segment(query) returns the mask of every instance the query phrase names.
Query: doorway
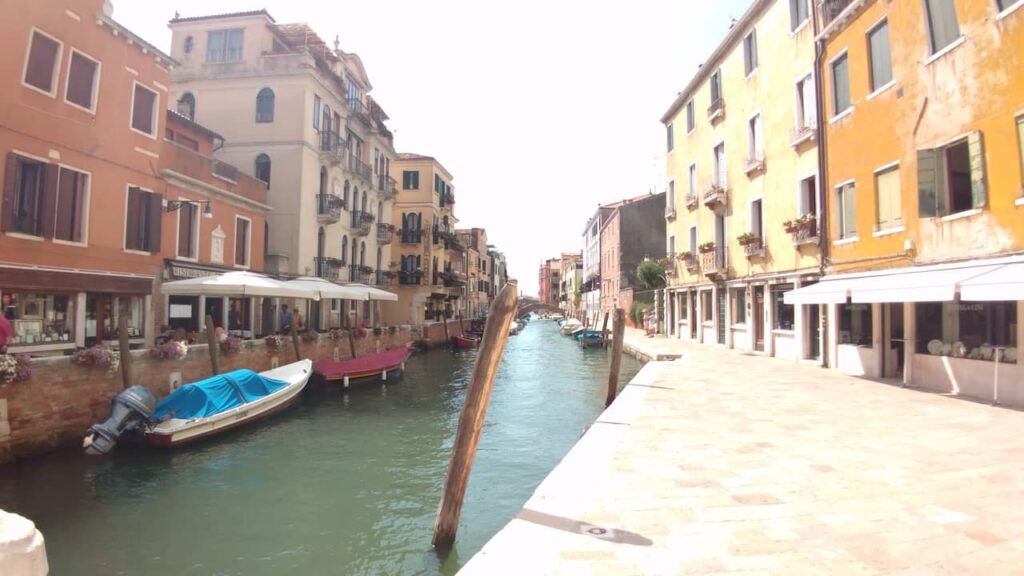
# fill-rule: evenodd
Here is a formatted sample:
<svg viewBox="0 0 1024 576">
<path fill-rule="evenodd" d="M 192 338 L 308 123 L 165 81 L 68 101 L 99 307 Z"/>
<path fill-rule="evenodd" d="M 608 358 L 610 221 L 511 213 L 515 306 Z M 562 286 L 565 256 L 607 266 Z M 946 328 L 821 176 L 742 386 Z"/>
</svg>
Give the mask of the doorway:
<svg viewBox="0 0 1024 576">
<path fill-rule="evenodd" d="M 890 303 L 883 305 L 882 316 L 882 326 L 883 344 L 881 348 L 883 374 L 883 378 L 902 378 L 904 371 L 904 366 L 906 351 L 905 346 L 904 303 Z"/>
<path fill-rule="evenodd" d="M 820 307 L 819 303 L 806 306 L 806 322 L 805 333 L 808 334 L 808 346 L 807 359 L 817 360 L 821 360 L 821 336 Z"/>
<path fill-rule="evenodd" d="M 688 317 L 689 337 L 691 341 L 696 341 L 697 335 L 698 313 L 696 299 L 696 292 L 692 290 L 688 291 L 686 296 L 688 303 Z"/>
<path fill-rule="evenodd" d="M 764 315 L 765 311 L 765 290 L 764 286 L 752 286 L 753 296 L 752 317 L 751 321 L 753 325 L 753 342 L 755 351 L 764 352 L 765 348 L 764 335 L 764 331 L 765 319 Z"/>
<path fill-rule="evenodd" d="M 716 326 L 717 330 L 717 343 L 721 345 L 726 345 L 727 319 L 727 309 L 728 297 L 727 290 L 722 286 L 716 289 L 717 301 L 717 310 L 718 310 Z"/>
</svg>

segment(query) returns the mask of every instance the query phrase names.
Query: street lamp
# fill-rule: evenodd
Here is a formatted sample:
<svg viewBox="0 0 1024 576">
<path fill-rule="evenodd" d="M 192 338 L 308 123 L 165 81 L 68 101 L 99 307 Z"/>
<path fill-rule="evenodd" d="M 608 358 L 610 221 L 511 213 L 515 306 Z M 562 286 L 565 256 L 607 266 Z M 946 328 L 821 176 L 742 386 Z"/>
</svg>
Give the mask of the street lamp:
<svg viewBox="0 0 1024 576">
<path fill-rule="evenodd" d="M 173 212 L 179 210 L 184 205 L 203 205 L 203 217 L 208 219 L 212 217 L 212 208 L 210 200 L 200 200 L 196 201 L 190 200 L 175 200 L 173 201 L 165 201 L 165 212 Z"/>
</svg>

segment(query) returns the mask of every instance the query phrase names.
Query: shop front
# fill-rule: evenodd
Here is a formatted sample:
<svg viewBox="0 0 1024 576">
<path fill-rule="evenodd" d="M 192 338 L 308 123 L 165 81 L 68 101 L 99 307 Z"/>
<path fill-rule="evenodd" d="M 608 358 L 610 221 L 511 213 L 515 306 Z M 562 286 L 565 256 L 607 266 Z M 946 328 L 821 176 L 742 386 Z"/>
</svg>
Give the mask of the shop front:
<svg viewBox="0 0 1024 576">
<path fill-rule="evenodd" d="M 264 315 L 255 313 L 265 308 L 274 311 L 273 299 L 165 295 L 164 300 L 163 331 L 183 331 L 192 339 L 205 330 L 206 317 L 211 316 L 215 327 L 224 329 L 228 334 L 247 339 L 253 338 L 260 333 L 258 321 Z M 172 260 L 166 260 L 163 281 L 170 281 L 213 276 L 234 270 L 233 269 Z"/>
</svg>

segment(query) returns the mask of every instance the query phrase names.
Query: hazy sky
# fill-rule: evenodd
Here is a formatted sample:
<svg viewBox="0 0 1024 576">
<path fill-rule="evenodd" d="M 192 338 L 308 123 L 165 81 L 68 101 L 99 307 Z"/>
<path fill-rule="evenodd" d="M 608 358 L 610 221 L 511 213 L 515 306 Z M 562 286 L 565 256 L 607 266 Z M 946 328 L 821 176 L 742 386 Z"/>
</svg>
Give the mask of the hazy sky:
<svg viewBox="0 0 1024 576">
<path fill-rule="evenodd" d="M 338 35 L 343 50 L 357 53 L 363 60 L 374 88 L 371 93 L 390 116 L 397 151 L 434 155 L 453 174 L 460 227 L 481 226 L 509 259 L 510 271 L 525 294 L 537 294 L 537 270 L 542 259 L 582 248 L 582 230 L 598 204 L 664 189 L 665 132 L 658 119 L 727 32 L 731 19 L 740 17 L 752 0 L 685 1 L 681 0 L 641 0 L 626 3 L 589 0 L 520 0 L 516 2 L 429 0 L 385 0 L 328 2 L 304 0 L 178 0 L 171 2 L 114 0 L 114 18 L 168 53 L 171 34 L 165 23 L 175 15 L 193 16 L 267 8 L 278 23 L 307 22 L 329 43 Z"/>
</svg>

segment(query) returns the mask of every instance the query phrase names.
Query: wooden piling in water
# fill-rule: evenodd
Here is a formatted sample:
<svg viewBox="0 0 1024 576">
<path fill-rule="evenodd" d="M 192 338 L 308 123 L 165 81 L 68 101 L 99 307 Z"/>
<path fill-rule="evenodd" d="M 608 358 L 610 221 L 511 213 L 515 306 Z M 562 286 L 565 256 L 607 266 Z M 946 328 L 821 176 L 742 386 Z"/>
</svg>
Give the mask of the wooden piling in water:
<svg viewBox="0 0 1024 576">
<path fill-rule="evenodd" d="M 220 373 L 219 366 L 219 343 L 217 340 L 214 323 L 212 316 L 208 314 L 206 317 L 206 331 L 209 353 L 213 375 L 215 376 Z"/>
<path fill-rule="evenodd" d="M 291 337 L 296 357 L 296 361 L 302 360 L 301 354 L 299 340 L 297 332 L 294 320 L 291 324 Z"/>
<path fill-rule="evenodd" d="M 443 325 L 445 337 L 445 346 L 449 346 L 451 343 L 451 338 L 449 334 L 449 329 L 447 323 L 447 314 L 445 310 L 442 310 L 441 314 L 442 316 Z"/>
<path fill-rule="evenodd" d="M 348 338 L 350 346 L 350 351 L 352 359 L 356 358 L 355 339 L 354 334 L 354 330 L 357 329 L 353 327 L 348 330 Z"/>
<path fill-rule="evenodd" d="M 130 361 L 130 347 L 127 329 L 127 320 L 126 315 L 122 309 L 119 313 L 119 344 L 120 364 L 122 376 L 123 386 L 126 389 L 131 386 Z"/>
<path fill-rule="evenodd" d="M 589 314 L 584 320 L 582 336 L 581 341 L 581 347 L 586 350 L 587 347 L 587 335 L 589 328 Z"/>
<path fill-rule="evenodd" d="M 614 400 L 617 394 L 619 374 L 620 370 L 623 344 L 625 321 L 625 314 L 624 310 L 620 308 L 616 308 L 615 313 L 613 331 L 613 345 L 611 355 L 610 368 L 606 398 L 606 407 L 610 406 Z"/>
<path fill-rule="evenodd" d="M 509 334 L 509 330 L 517 310 L 517 283 L 509 282 L 491 305 L 473 374 L 460 416 L 454 444 L 434 529 L 432 546 L 446 553 L 454 542 L 464 497 L 476 450 L 484 423 L 491 391 Z"/>
<path fill-rule="evenodd" d="M 601 335 L 602 333 L 602 345 L 607 349 L 608 341 L 608 330 L 607 330 L 609 319 L 610 311 L 605 311 Z"/>
</svg>

